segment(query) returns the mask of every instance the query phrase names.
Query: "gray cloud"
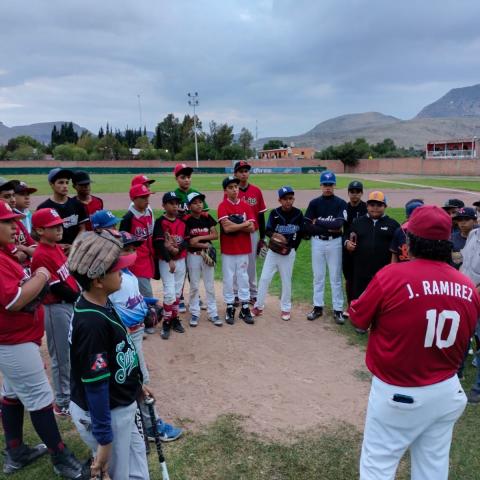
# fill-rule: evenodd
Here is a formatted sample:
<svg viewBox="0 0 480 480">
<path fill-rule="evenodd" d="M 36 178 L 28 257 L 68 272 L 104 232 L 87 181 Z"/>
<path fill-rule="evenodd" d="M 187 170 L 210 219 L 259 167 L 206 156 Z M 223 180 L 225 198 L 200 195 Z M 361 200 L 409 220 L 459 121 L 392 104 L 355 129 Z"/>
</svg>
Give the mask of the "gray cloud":
<svg viewBox="0 0 480 480">
<path fill-rule="evenodd" d="M 143 120 L 150 129 L 169 112 L 181 115 L 188 112 L 187 91 L 199 91 L 201 104 L 198 113 L 205 126 L 212 119 L 254 129 L 257 119 L 261 136 L 302 133 L 326 118 L 346 113 L 374 110 L 404 118 L 412 117 L 425 105 L 455 87 L 478 83 L 480 35 L 476 26 L 480 5 L 474 0 L 415 1 L 393 2 L 382 0 L 284 0 L 167 1 L 163 0 L 62 2 L 55 0 L 44 2 L 19 0 L 1 2 L 0 59 L 0 120 L 9 125 L 56 120 L 72 120 L 95 131 L 108 120 L 114 127 L 137 126 L 139 122 L 137 94 L 141 95 Z"/>
</svg>

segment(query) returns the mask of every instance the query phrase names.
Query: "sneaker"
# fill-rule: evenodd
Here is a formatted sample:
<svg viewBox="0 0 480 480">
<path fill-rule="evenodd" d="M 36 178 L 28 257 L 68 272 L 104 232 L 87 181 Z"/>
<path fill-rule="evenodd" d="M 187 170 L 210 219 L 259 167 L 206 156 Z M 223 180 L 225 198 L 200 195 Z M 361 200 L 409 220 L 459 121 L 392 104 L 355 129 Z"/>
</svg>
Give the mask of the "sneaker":
<svg viewBox="0 0 480 480">
<path fill-rule="evenodd" d="M 220 319 L 218 315 L 215 316 L 210 318 L 209 320 L 216 326 L 221 326 L 223 325 L 223 321 Z"/>
<path fill-rule="evenodd" d="M 62 418 L 70 418 L 71 416 L 69 408 L 65 406 L 60 406 L 56 404 L 54 404 L 53 410 L 55 415 Z"/>
<path fill-rule="evenodd" d="M 235 321 L 235 309 L 233 305 L 232 304 L 228 304 L 227 306 L 225 318 L 226 323 L 230 324 L 228 325 L 233 325 Z"/>
<path fill-rule="evenodd" d="M 33 447 L 23 444 L 14 449 L 7 449 L 4 451 L 5 457 L 4 461 L 3 472 L 6 474 L 14 473 L 47 453 L 48 450 L 45 444 L 41 443 Z"/>
<path fill-rule="evenodd" d="M 341 325 L 345 324 L 345 319 L 343 315 L 343 311 L 334 311 L 333 317 L 336 324 Z"/>
<path fill-rule="evenodd" d="M 247 304 L 243 304 L 240 312 L 239 316 L 245 323 L 250 324 L 254 324 L 254 319 L 252 315 L 249 307 L 247 302 Z"/>
<path fill-rule="evenodd" d="M 474 392 L 475 391 L 471 391 L 467 394 L 467 398 L 468 404 L 475 405 L 476 405 L 480 404 L 480 393 Z"/>
<path fill-rule="evenodd" d="M 281 314 L 281 319 L 285 321 L 289 321 L 291 318 L 291 314 L 290 312 L 282 311 Z"/>
<path fill-rule="evenodd" d="M 155 328 L 153 327 L 149 327 L 151 328 L 145 328 L 144 331 L 146 334 L 150 334 L 150 335 L 155 333 Z"/>
<path fill-rule="evenodd" d="M 170 337 L 171 329 L 171 322 L 166 322 L 164 321 L 162 325 L 162 329 L 160 334 L 161 338 L 166 340 Z"/>
<path fill-rule="evenodd" d="M 82 479 L 82 470 L 83 466 L 76 458 L 72 452 L 66 447 L 61 451 L 51 455 L 54 470 L 57 475 L 61 475 L 63 478 L 70 479 Z"/>
<path fill-rule="evenodd" d="M 181 313 L 185 313 L 187 310 L 185 304 L 186 303 L 182 300 L 180 300 L 178 307 L 178 312 Z"/>
<path fill-rule="evenodd" d="M 195 327 L 198 326 L 199 318 L 198 316 L 194 315 L 192 315 L 190 321 L 189 320 L 189 324 L 191 327 Z M 174 328 L 175 330 L 175 327 Z"/>
<path fill-rule="evenodd" d="M 323 307 L 315 306 L 314 306 L 311 312 L 307 315 L 307 319 L 311 321 L 312 321 L 322 316 L 323 314 Z"/>
<path fill-rule="evenodd" d="M 252 311 L 253 315 L 256 317 L 262 316 L 263 314 L 263 309 L 256 307 L 254 307 Z"/>
<path fill-rule="evenodd" d="M 199 303 L 199 305 L 201 310 L 207 310 L 207 306 L 206 303 L 204 303 L 200 298 Z"/>
<path fill-rule="evenodd" d="M 362 334 L 360 335 L 366 334 L 368 330 L 359 328 L 355 328 L 355 330 L 357 334 Z"/>
<path fill-rule="evenodd" d="M 184 333 L 185 331 L 185 330 L 179 318 L 175 318 L 173 319 L 172 320 L 172 327 L 175 332 L 180 333 Z"/>
<path fill-rule="evenodd" d="M 164 422 L 159 418 L 157 421 L 157 430 L 160 435 L 160 440 L 163 442 L 169 442 L 177 440 L 182 434 L 183 430 L 168 423 Z M 147 429 L 147 437 L 149 441 L 154 442 L 155 440 L 154 432 L 152 426 Z"/>
</svg>

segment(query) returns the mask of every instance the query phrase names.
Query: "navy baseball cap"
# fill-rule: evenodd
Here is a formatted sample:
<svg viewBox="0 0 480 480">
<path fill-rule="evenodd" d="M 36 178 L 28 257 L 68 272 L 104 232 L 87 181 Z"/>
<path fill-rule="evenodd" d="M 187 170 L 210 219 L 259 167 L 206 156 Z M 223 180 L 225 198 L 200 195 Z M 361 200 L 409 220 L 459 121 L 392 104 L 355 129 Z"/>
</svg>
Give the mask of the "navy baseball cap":
<svg viewBox="0 0 480 480">
<path fill-rule="evenodd" d="M 234 183 L 239 184 L 240 182 L 241 181 L 237 178 L 231 175 L 227 177 L 222 181 L 222 184 L 224 190 L 225 190 L 229 184 Z"/>
<path fill-rule="evenodd" d="M 348 191 L 354 190 L 358 190 L 362 192 L 363 192 L 363 184 L 359 181 L 353 181 L 349 183 L 348 187 Z"/>
<path fill-rule="evenodd" d="M 419 207 L 424 205 L 424 202 L 420 200 L 411 200 L 405 204 L 405 207 L 406 217 L 409 218 L 415 209 Z"/>
<path fill-rule="evenodd" d="M 236 172 L 241 169 L 245 168 L 245 169 L 249 170 L 251 169 L 251 165 L 246 161 L 242 160 L 238 161 L 234 164 L 234 172 Z"/>
<path fill-rule="evenodd" d="M 0 177 L 0 191 L 14 190 L 15 188 L 15 181 L 4 179 L 6 178 Z"/>
<path fill-rule="evenodd" d="M 320 178 L 320 184 L 323 185 L 329 184 L 333 185 L 336 184 L 336 177 L 334 173 L 330 171 L 326 170 L 321 173 Z"/>
<path fill-rule="evenodd" d="M 165 204 L 174 201 L 180 203 L 180 200 L 176 193 L 174 191 L 170 191 L 165 193 L 162 198 L 162 203 Z"/>
<path fill-rule="evenodd" d="M 73 172 L 72 181 L 73 184 L 80 185 L 87 185 L 91 183 L 91 181 L 90 177 L 88 173 L 84 171 L 79 170 Z"/>
<path fill-rule="evenodd" d="M 477 219 L 477 217 L 476 210 L 470 207 L 465 207 L 458 210 L 453 217 L 453 218 L 457 219 L 461 218 L 472 219 Z"/>
<path fill-rule="evenodd" d="M 480 207 L 480 201 L 475 201 L 477 202 L 473 202 L 473 206 Z"/>
<path fill-rule="evenodd" d="M 51 170 L 50 171 L 48 175 L 48 182 L 50 183 L 54 183 L 57 179 L 61 178 L 72 179 L 74 173 L 72 170 L 60 168 L 55 168 Z"/>
<path fill-rule="evenodd" d="M 190 205 L 194 200 L 198 198 L 202 200 L 203 201 L 206 199 L 205 195 L 198 192 L 193 192 L 187 195 L 187 203 Z"/>
<path fill-rule="evenodd" d="M 115 226 L 121 220 L 116 217 L 111 211 L 107 210 L 97 210 L 90 218 L 91 223 L 93 229 L 102 228 L 109 228 Z"/>
<path fill-rule="evenodd" d="M 294 194 L 294 191 L 292 187 L 290 186 L 282 186 L 278 191 L 278 197 L 281 198 L 288 194 Z"/>
<path fill-rule="evenodd" d="M 458 199 L 452 198 L 454 199 L 448 199 L 444 204 L 442 208 L 446 209 L 455 208 L 463 208 L 465 205 L 463 201 Z"/>
</svg>

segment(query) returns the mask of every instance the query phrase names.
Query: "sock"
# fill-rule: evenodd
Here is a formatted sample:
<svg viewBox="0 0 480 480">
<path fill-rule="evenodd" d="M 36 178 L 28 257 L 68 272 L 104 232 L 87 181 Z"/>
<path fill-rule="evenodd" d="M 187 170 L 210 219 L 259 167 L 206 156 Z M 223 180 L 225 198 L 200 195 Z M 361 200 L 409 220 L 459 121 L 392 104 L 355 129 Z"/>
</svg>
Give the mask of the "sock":
<svg viewBox="0 0 480 480">
<path fill-rule="evenodd" d="M 61 451 L 65 448 L 53 413 L 53 406 L 49 405 L 43 409 L 30 412 L 31 420 L 35 430 L 43 442 L 47 446 L 49 453 L 57 453 Z"/>
<path fill-rule="evenodd" d="M 3 397 L 2 402 L 2 420 L 6 445 L 8 449 L 14 449 L 20 446 L 23 442 L 23 430 L 24 408 L 23 404 L 17 399 Z"/>
<path fill-rule="evenodd" d="M 173 305 L 170 305 L 164 304 L 163 307 L 164 308 L 163 317 L 165 323 L 170 323 L 171 320 L 173 315 Z"/>
<path fill-rule="evenodd" d="M 179 315 L 179 307 L 180 299 L 178 298 L 176 298 L 176 300 L 172 306 L 172 316 L 173 318 L 177 318 Z"/>
</svg>

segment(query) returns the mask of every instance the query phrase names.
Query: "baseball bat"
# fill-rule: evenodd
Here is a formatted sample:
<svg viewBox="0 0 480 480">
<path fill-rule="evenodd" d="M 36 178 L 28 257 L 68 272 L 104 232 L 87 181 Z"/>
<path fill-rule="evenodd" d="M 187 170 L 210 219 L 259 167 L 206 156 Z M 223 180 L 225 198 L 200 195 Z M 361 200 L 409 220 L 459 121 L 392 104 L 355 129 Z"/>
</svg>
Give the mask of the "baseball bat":
<svg viewBox="0 0 480 480">
<path fill-rule="evenodd" d="M 162 480 L 170 480 L 166 463 L 160 439 L 160 435 L 156 426 L 157 422 L 155 413 L 154 408 L 155 399 L 150 396 L 146 396 L 144 400 L 145 404 L 147 405 L 150 417 L 151 423 L 153 427 L 154 437 L 159 461 L 162 472 Z"/>
<path fill-rule="evenodd" d="M 139 401 L 137 399 L 137 408 L 135 414 L 135 422 L 138 430 L 144 441 L 147 455 L 150 453 L 150 447 L 147 434 L 144 417 L 142 413 Z"/>
</svg>

